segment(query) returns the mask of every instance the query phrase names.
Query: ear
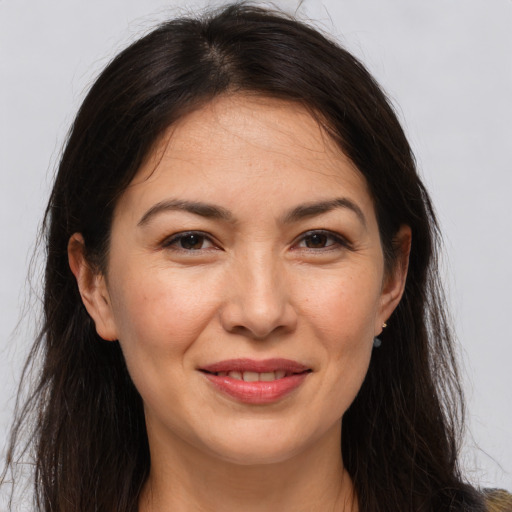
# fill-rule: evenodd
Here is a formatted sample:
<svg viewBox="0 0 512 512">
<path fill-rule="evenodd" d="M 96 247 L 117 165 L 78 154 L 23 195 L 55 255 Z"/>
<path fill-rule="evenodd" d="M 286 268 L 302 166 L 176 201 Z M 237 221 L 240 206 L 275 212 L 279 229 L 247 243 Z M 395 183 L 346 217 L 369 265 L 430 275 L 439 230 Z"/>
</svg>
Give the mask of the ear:
<svg viewBox="0 0 512 512">
<path fill-rule="evenodd" d="M 383 325 L 389 318 L 397 306 L 401 299 L 404 291 L 408 269 L 412 235 L 410 227 L 406 225 L 402 225 L 393 239 L 393 244 L 396 253 L 396 257 L 392 268 L 388 270 L 385 276 L 381 296 L 381 302 L 375 325 L 375 336 L 379 335 L 382 331 Z"/>
<path fill-rule="evenodd" d="M 102 338 L 108 341 L 112 341 L 117 340 L 117 334 L 109 295 L 104 275 L 90 265 L 85 256 L 85 245 L 83 237 L 80 233 L 75 233 L 71 237 L 68 243 L 68 259 L 70 268 L 76 279 L 81 297 L 84 305 L 95 324 L 98 335 Z"/>
</svg>

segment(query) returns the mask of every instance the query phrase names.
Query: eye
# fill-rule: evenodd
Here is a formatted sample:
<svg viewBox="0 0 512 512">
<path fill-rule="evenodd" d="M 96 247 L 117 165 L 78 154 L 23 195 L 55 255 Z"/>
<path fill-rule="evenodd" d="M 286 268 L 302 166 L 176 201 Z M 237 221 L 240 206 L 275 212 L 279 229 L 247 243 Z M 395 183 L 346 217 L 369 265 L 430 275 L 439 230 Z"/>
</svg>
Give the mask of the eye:
<svg viewBox="0 0 512 512">
<path fill-rule="evenodd" d="M 296 247 L 301 248 L 317 250 L 334 248 L 342 246 L 346 248 L 349 244 L 343 237 L 329 231 L 319 230 L 306 232 L 301 238 L 296 245 Z"/>
<path fill-rule="evenodd" d="M 306 247 L 315 249 L 320 248 L 326 247 L 334 243 L 332 237 L 330 237 L 324 233 L 314 233 L 304 238 L 304 243 Z"/>
<path fill-rule="evenodd" d="M 195 251 L 207 249 L 215 247 L 211 240 L 204 234 L 200 232 L 187 232 L 185 233 L 179 233 L 164 241 L 163 246 L 164 248 L 168 248 L 185 251 Z"/>
</svg>

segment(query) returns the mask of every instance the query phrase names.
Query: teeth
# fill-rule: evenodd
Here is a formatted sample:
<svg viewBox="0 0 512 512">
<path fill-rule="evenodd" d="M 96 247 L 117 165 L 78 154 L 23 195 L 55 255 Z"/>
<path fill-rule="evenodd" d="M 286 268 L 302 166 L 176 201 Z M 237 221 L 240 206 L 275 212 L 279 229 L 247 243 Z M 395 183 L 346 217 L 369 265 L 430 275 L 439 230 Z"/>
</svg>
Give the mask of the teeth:
<svg viewBox="0 0 512 512">
<path fill-rule="evenodd" d="M 259 381 L 259 374 L 255 372 L 251 372 L 249 371 L 243 373 L 243 380 L 247 382 L 255 382 Z"/>
<path fill-rule="evenodd" d="M 248 371 L 244 372 L 235 371 L 225 372 L 218 372 L 217 375 L 222 377 L 226 376 L 236 380 L 243 380 L 247 382 L 253 382 L 262 381 L 267 382 L 272 381 L 286 377 L 286 372 L 283 370 L 278 370 L 274 372 L 263 372 L 261 373 Z"/>
</svg>

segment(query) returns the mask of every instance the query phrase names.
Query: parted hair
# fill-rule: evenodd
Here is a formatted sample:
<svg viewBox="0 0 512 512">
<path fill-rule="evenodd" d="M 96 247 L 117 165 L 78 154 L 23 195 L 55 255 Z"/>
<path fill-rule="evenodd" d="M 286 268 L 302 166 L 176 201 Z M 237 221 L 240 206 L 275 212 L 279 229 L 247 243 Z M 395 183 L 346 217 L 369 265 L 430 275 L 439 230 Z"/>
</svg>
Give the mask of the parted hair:
<svg viewBox="0 0 512 512">
<path fill-rule="evenodd" d="M 105 266 L 112 216 L 117 201 L 166 127 L 220 95 L 243 93 L 287 100 L 306 107 L 365 177 L 375 207 L 387 268 L 396 264 L 394 238 L 401 224 L 410 226 L 413 238 L 405 293 L 382 335 L 382 346 L 375 350 L 363 386 L 343 419 L 342 458 L 355 486 L 361 512 L 405 512 L 484 511 L 483 496 L 464 482 L 457 460 L 464 410 L 451 333 L 438 274 L 439 233 L 431 201 L 417 173 L 413 154 L 392 106 L 374 79 L 356 58 L 318 30 L 280 12 L 243 3 L 232 4 L 199 16 L 176 18 L 162 24 L 117 55 L 94 82 L 78 112 L 67 139 L 43 223 L 46 263 L 44 281 L 43 324 L 26 368 L 36 363 L 40 371 L 29 399 L 19 405 L 6 460 L 11 469 L 23 454 L 34 459 L 35 509 L 39 512 L 137 512 L 139 494 L 149 472 L 150 458 L 141 399 L 130 378 L 118 343 L 101 340 L 81 301 L 76 282 L 68 266 L 67 246 L 72 233 L 83 233 L 88 263 L 101 269 Z M 21 440 L 28 427 L 32 443 L 27 446 Z"/>
</svg>

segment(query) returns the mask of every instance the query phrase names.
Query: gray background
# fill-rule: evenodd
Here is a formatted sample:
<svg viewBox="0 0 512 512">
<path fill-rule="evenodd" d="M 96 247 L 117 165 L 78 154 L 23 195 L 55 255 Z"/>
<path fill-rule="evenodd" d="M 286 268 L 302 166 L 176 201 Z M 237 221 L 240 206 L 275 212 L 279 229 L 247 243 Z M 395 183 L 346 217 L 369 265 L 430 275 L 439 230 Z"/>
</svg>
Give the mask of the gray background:
<svg viewBox="0 0 512 512">
<path fill-rule="evenodd" d="M 421 172 L 434 198 L 444 233 L 447 256 L 443 263 L 443 274 L 451 301 L 463 361 L 471 433 L 467 437 L 462 457 L 470 479 L 483 485 L 501 486 L 512 490 L 512 298 L 512 208 L 510 200 L 512 189 L 510 143 L 512 136 L 512 0 L 431 0 L 427 2 L 406 0 L 313 0 L 303 2 L 298 12 L 335 36 L 365 62 L 395 102 L 415 151 Z M 159 20 L 177 13 L 177 6 L 193 9 L 207 3 L 120 0 L 46 1 L 0 0 L 0 273 L 0 446 L 4 445 L 14 403 L 15 385 L 28 347 L 38 306 L 25 279 L 55 166 L 68 127 L 87 88 L 112 55 Z M 40 283 L 40 261 L 35 259 L 32 286 L 37 296 Z M 275 4 L 294 12 L 299 2 L 283 0 Z M 26 314 L 17 331 L 13 332 L 25 305 Z"/>
</svg>

